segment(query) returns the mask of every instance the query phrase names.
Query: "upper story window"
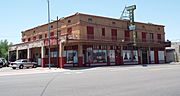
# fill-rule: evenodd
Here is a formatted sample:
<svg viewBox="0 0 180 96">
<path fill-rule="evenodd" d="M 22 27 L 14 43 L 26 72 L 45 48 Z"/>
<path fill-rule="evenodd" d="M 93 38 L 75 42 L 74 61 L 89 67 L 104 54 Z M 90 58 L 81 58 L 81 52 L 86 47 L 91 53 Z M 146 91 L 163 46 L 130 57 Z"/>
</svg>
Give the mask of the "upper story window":
<svg viewBox="0 0 180 96">
<path fill-rule="evenodd" d="M 142 32 L 142 41 L 145 42 L 146 42 L 146 32 Z"/>
<path fill-rule="evenodd" d="M 27 39 L 22 39 L 22 42 L 25 42 L 26 40 Z"/>
<path fill-rule="evenodd" d="M 154 38 L 154 34 L 152 33 L 148 34 L 150 35 L 150 39 L 153 40 Z"/>
<path fill-rule="evenodd" d="M 87 26 L 87 39 L 94 39 L 94 27 L 92 26 Z"/>
<path fill-rule="evenodd" d="M 32 32 L 35 34 L 35 31 Z"/>
<path fill-rule="evenodd" d="M 47 38 L 47 32 L 45 35 L 45 38 Z"/>
<path fill-rule="evenodd" d="M 88 18 L 88 22 L 92 22 L 93 21 L 92 18 Z"/>
<path fill-rule="evenodd" d="M 142 27 L 143 28 L 145 28 L 144 24 Z"/>
<path fill-rule="evenodd" d="M 39 39 L 42 39 L 42 35 L 39 35 Z"/>
<path fill-rule="evenodd" d="M 102 36 L 105 36 L 105 28 L 102 28 Z"/>
<path fill-rule="evenodd" d="M 160 27 L 158 27 L 158 30 L 160 30 Z"/>
<path fill-rule="evenodd" d="M 72 27 L 68 28 L 67 29 L 67 33 L 70 34 L 72 33 Z"/>
<path fill-rule="evenodd" d="M 34 36 L 33 38 L 34 42 L 36 40 L 36 36 Z"/>
<path fill-rule="evenodd" d="M 53 25 L 51 25 L 50 28 L 53 29 Z"/>
<path fill-rule="evenodd" d="M 51 32 L 50 35 L 52 38 L 54 36 L 54 32 Z"/>
<path fill-rule="evenodd" d="M 28 38 L 28 41 L 31 41 L 31 38 Z"/>
<path fill-rule="evenodd" d="M 117 40 L 117 29 L 111 29 L 111 32 L 112 40 Z"/>
<path fill-rule="evenodd" d="M 125 30 L 124 33 L 124 37 L 125 41 L 129 41 L 130 39 L 130 31 L 129 30 Z"/>
<path fill-rule="evenodd" d="M 116 22 L 112 22 L 112 24 L 116 24 Z"/>
<path fill-rule="evenodd" d="M 160 40 L 161 40 L 161 34 L 157 34 L 157 39 Z"/>
<path fill-rule="evenodd" d="M 68 23 L 71 23 L 71 20 L 68 20 Z"/>
</svg>

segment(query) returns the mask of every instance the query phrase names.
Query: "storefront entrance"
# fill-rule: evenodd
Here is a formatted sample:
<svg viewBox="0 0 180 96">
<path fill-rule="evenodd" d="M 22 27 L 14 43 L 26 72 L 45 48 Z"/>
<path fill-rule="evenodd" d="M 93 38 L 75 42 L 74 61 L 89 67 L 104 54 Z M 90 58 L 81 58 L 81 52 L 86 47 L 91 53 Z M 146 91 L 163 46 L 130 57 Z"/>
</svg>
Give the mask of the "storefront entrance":
<svg viewBox="0 0 180 96">
<path fill-rule="evenodd" d="M 142 64 L 147 64 L 148 62 L 147 54 L 147 50 L 142 50 Z"/>
</svg>

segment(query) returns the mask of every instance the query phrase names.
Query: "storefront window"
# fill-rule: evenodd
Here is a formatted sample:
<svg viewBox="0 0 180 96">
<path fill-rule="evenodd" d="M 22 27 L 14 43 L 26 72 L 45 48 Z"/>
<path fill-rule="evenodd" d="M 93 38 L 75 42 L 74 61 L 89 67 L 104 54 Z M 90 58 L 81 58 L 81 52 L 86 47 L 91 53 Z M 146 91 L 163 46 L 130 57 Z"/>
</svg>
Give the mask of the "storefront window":
<svg viewBox="0 0 180 96">
<path fill-rule="evenodd" d="M 93 52 L 92 48 L 88 48 L 87 50 L 86 57 L 86 62 L 91 63 L 93 63 Z"/>
<path fill-rule="evenodd" d="M 107 54 L 106 50 L 92 50 L 92 48 L 88 48 L 90 49 L 87 49 L 86 58 L 86 62 L 89 63 L 106 63 L 107 61 Z"/>
<path fill-rule="evenodd" d="M 106 63 L 107 60 L 106 56 L 107 58 L 106 51 L 107 50 L 93 50 L 93 62 L 96 63 Z"/>
<path fill-rule="evenodd" d="M 54 51 L 50 53 L 51 55 L 51 57 L 57 57 L 57 51 Z"/>
<path fill-rule="evenodd" d="M 132 51 L 130 50 L 123 50 L 123 59 L 124 63 L 138 62 L 138 54 L 137 50 Z"/>
<path fill-rule="evenodd" d="M 110 59 L 110 62 L 115 62 L 115 50 L 109 50 L 108 55 Z"/>
<path fill-rule="evenodd" d="M 66 50 L 66 54 L 67 58 L 66 56 L 67 60 L 67 63 L 78 63 L 77 55 L 77 51 L 73 50 L 68 50 L 67 52 Z"/>
</svg>

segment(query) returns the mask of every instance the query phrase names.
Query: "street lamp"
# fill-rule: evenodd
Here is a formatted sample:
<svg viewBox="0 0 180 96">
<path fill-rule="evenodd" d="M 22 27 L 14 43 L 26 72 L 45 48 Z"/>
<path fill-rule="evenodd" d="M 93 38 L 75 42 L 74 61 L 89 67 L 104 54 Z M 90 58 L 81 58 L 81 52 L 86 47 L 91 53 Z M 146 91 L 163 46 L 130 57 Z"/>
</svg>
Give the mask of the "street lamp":
<svg viewBox="0 0 180 96">
<path fill-rule="evenodd" d="M 49 62 L 48 66 L 49 64 L 49 69 L 51 69 L 51 67 L 50 62 L 51 64 L 50 59 L 50 11 L 49 4 L 49 0 L 47 0 L 48 8 L 48 64 Z"/>
</svg>

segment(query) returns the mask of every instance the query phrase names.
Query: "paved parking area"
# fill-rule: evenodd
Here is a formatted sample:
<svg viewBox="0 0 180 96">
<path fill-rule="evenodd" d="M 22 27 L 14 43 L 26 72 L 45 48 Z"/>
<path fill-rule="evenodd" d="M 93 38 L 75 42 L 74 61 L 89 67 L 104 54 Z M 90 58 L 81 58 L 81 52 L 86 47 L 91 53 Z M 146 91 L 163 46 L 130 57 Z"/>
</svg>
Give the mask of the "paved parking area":
<svg viewBox="0 0 180 96">
<path fill-rule="evenodd" d="M 110 66 L 98 67 L 70 68 L 66 69 L 50 68 L 52 69 L 45 68 L 23 69 L 12 70 L 11 68 L 4 68 L 0 69 L 0 96 L 15 96 L 13 95 L 20 96 L 180 96 L 180 82 L 179 84 L 180 78 L 180 64 L 162 64 L 158 65 L 148 65 L 146 68 L 140 65 L 126 66 Z"/>
<path fill-rule="evenodd" d="M 60 72 L 64 72 L 69 70 L 64 69 L 54 68 L 48 69 L 50 68 L 43 68 L 39 67 L 37 68 L 23 69 L 15 69 L 15 70 L 9 67 L 4 67 L 0 69 L 0 76 L 16 75 L 34 74 L 45 73 Z"/>
<path fill-rule="evenodd" d="M 110 71 L 114 72 L 112 71 L 119 71 L 134 70 L 132 69 L 137 70 L 159 70 L 175 68 L 180 66 L 180 64 L 178 63 L 175 63 L 171 64 L 157 64 L 159 65 L 153 64 L 146 66 L 148 67 L 144 67 L 141 65 L 134 65 L 118 66 L 110 66 L 94 67 L 85 67 L 77 68 L 79 67 L 69 68 L 62 69 L 58 68 L 50 68 L 52 69 L 39 67 L 37 68 L 21 69 L 15 69 L 15 70 L 9 67 L 6 67 L 0 68 L 0 76 L 6 76 L 15 75 L 19 75 L 34 74 L 47 73 L 62 72 L 64 74 L 70 74 L 75 73 L 79 74 L 84 72 L 87 71 L 97 70 L 97 71 L 99 70 Z"/>
</svg>

